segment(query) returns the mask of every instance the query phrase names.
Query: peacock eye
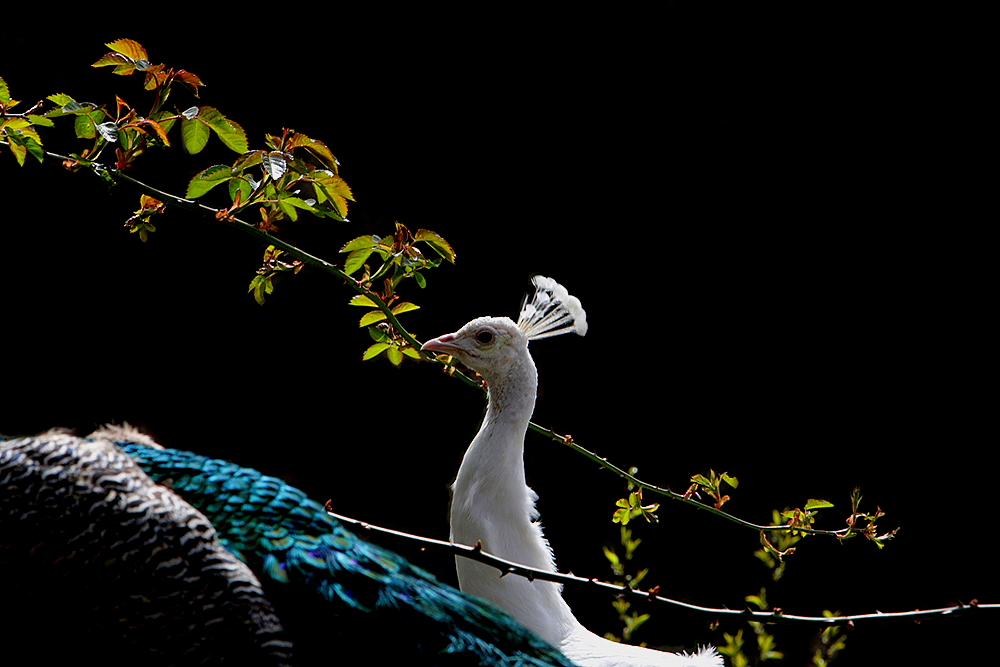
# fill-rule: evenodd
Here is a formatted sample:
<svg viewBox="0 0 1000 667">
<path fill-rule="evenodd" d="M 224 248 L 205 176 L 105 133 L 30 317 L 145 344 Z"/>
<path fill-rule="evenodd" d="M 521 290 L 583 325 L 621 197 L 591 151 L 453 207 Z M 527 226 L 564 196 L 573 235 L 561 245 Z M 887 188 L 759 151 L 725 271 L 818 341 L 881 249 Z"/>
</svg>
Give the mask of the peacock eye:
<svg viewBox="0 0 1000 667">
<path fill-rule="evenodd" d="M 475 336 L 475 340 L 482 345 L 487 345 L 493 342 L 494 338 L 494 334 L 489 330 L 485 329 L 477 332 Z"/>
</svg>

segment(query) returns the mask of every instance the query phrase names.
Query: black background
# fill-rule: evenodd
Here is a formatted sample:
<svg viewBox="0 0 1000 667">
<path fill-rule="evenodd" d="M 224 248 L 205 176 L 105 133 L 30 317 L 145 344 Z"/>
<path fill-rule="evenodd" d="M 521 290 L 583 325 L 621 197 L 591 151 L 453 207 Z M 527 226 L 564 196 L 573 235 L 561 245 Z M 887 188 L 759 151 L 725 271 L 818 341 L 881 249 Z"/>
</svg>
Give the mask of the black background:
<svg viewBox="0 0 1000 667">
<path fill-rule="evenodd" d="M 252 24 L 174 15 L 140 26 L 91 30 L 92 36 L 4 32 L 0 72 L 15 98 L 31 101 L 59 91 L 112 107 L 115 92 L 140 110 L 150 102 L 139 80 L 88 67 L 122 36 L 143 42 L 154 61 L 191 70 L 207 83 L 199 103 L 213 105 L 246 128 L 252 148 L 263 147 L 263 135 L 291 127 L 329 144 L 357 198 L 347 223 L 305 220 L 284 226 L 281 235 L 332 261 L 342 243 L 364 233 L 390 233 L 393 221 L 438 232 L 455 246 L 459 262 L 431 272 L 426 291 L 407 284 L 404 295 L 422 307 L 402 320 L 424 341 L 484 314 L 514 316 L 533 272 L 553 276 L 582 299 L 591 332 L 533 344 L 541 380 L 536 419 L 652 482 L 682 490 L 694 472 L 727 471 L 742 480 L 728 509 L 755 522 L 814 496 L 835 502 L 818 525 L 840 528 L 855 485 L 864 493 L 864 509 L 884 508 L 883 529 L 903 528 L 881 552 L 865 541 L 806 540 L 777 585 L 753 556 L 757 534 L 668 501 L 657 526 L 638 526 L 641 559 L 665 595 L 709 606 L 742 607 L 744 597 L 767 585 L 770 601 L 791 613 L 897 611 L 1000 598 L 993 567 L 988 504 L 996 434 L 986 430 L 994 373 L 988 365 L 987 219 L 983 211 L 973 66 L 980 52 L 971 17 L 693 13 L 682 6 L 596 12 L 566 5 L 522 15 L 508 10 L 305 11 Z M 448 486 L 483 413 L 482 396 L 424 363 L 361 362 L 369 342 L 346 286 L 314 269 L 283 281 L 263 308 L 246 291 L 263 252 L 257 242 L 207 218 L 170 209 L 146 245 L 121 227 L 139 200 L 124 184 L 109 191 L 90 175 L 64 173 L 53 160 L 20 168 L 8 155 L 0 160 L 4 187 L 1 433 L 15 434 L 128 420 L 168 446 L 228 458 L 289 480 L 344 514 L 415 533 L 446 539 Z M 625 490 L 617 477 L 537 435 L 528 434 L 525 466 L 561 570 L 610 577 L 600 546 L 618 540 L 610 515 Z M 851 630 L 843 664 L 925 664 L 987 647 L 986 619 L 863 625 Z M 133 168 L 134 177 L 179 194 L 193 173 L 235 157 L 215 145 L 198 156 L 152 155 Z M 658 607 L 638 638 L 654 643 L 718 642 L 741 626 L 729 620 L 712 633 L 705 618 Z M 582 620 L 598 632 L 617 629 L 610 600 L 566 591 Z M 804 664 L 810 633 L 784 626 L 776 631 L 788 664 Z M 452 559 L 393 542 L 391 546 L 453 582 Z M 49 150 L 77 151 L 66 125 L 43 131 Z M 197 102 L 178 91 L 179 110 Z"/>
</svg>

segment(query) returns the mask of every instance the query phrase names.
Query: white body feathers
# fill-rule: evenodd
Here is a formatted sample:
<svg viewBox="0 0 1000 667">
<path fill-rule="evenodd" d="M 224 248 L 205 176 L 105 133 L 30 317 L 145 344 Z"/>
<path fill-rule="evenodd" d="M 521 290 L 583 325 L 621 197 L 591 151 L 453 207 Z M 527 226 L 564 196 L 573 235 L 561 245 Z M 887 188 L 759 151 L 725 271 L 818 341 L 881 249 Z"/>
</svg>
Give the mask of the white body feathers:
<svg viewBox="0 0 1000 667">
<path fill-rule="evenodd" d="M 488 386 L 488 408 L 483 424 L 467 450 L 454 484 L 451 514 L 451 540 L 466 545 L 482 544 L 483 551 L 542 570 L 556 572 L 553 554 L 537 520 L 536 495 L 526 484 L 523 460 L 523 442 L 534 407 L 537 385 L 536 368 L 527 348 L 528 341 L 573 332 L 583 335 L 587 332 L 586 315 L 579 301 L 551 278 L 534 277 L 535 294 L 523 304 L 517 324 L 507 317 L 474 319 L 458 331 L 427 342 L 423 348 L 452 355 L 483 376 Z M 557 584 L 514 576 L 500 577 L 493 567 L 460 557 L 456 558 L 460 589 L 495 603 L 556 647 L 581 667 L 713 667 L 722 665 L 721 658 L 710 648 L 693 655 L 667 653 L 612 642 L 587 631 L 573 615 Z"/>
</svg>

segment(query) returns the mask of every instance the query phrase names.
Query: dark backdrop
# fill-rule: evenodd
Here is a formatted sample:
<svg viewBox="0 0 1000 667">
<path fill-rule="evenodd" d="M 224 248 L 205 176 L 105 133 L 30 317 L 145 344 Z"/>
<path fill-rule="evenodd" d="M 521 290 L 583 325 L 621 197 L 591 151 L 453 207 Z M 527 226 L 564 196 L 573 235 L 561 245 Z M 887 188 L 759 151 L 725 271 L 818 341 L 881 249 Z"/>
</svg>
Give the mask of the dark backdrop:
<svg viewBox="0 0 1000 667">
<path fill-rule="evenodd" d="M 574 5 L 519 16 L 500 9 L 455 13 L 420 10 L 356 16 L 325 10 L 251 28 L 205 19 L 163 17 L 159 27 L 91 31 L 96 37 L 4 34 L 0 73 L 18 99 L 33 100 L 55 92 L 110 105 L 116 92 L 140 109 L 149 104 L 139 82 L 88 67 L 114 38 L 142 41 L 155 61 L 196 72 L 207 84 L 201 99 L 244 125 L 254 148 L 286 126 L 327 142 L 357 198 L 347 223 L 302 221 L 281 230 L 310 252 L 335 261 L 340 243 L 363 233 L 389 233 L 394 220 L 439 232 L 455 246 L 459 263 L 430 272 L 428 289 L 404 288 L 422 308 L 403 320 L 421 340 L 452 331 L 479 315 L 514 315 L 532 272 L 553 276 L 581 298 L 592 326 L 586 338 L 561 337 L 532 345 L 542 382 L 535 419 L 656 483 L 682 490 L 694 472 L 729 471 L 743 482 L 728 507 L 741 516 L 766 523 L 771 509 L 799 505 L 812 496 L 834 501 L 819 525 L 840 528 L 852 487 L 862 487 L 865 509 L 884 508 L 883 528 L 903 527 L 889 547 L 810 539 L 791 560 L 782 583 L 770 584 L 755 557 L 757 534 L 666 501 L 658 525 L 637 527 L 650 578 L 666 595 L 706 605 L 741 607 L 744 596 L 767 586 L 771 602 L 795 613 L 893 611 L 979 600 L 1000 602 L 985 523 L 996 436 L 987 438 L 986 295 L 986 233 L 980 219 L 970 103 L 934 34 L 948 32 L 934 17 L 698 16 L 670 4 L 666 10 L 587 11 Z M 0 432 L 15 434 L 128 420 L 169 446 L 224 457 L 284 477 L 345 515 L 445 539 L 448 486 L 483 413 L 482 396 L 424 363 L 361 362 L 368 341 L 345 285 L 313 269 L 283 281 L 263 308 L 246 291 L 262 256 L 259 243 L 209 219 L 171 209 L 145 245 L 121 227 L 139 199 L 125 184 L 109 190 L 89 175 L 64 173 L 53 161 L 20 169 L 6 155 L 0 162 L 4 183 L 2 338 L 4 376 Z M 625 489 L 615 476 L 537 435 L 528 435 L 525 465 L 561 568 L 590 576 L 610 576 L 600 548 L 618 539 L 610 515 Z M 844 664 L 910 664 L 985 644 L 985 620 L 957 619 L 852 629 Z M 217 147 L 197 156 L 152 156 L 134 169 L 135 177 L 179 193 L 194 172 L 233 157 Z M 701 617 L 659 608 L 641 637 L 653 643 L 722 642 Z M 595 631 L 616 630 L 610 600 L 570 592 L 572 605 Z M 809 634 L 788 628 L 777 633 L 788 664 L 803 664 Z M 451 558 L 389 544 L 453 582 Z M 64 128 L 45 133 L 50 150 L 75 150 Z M 957 59 L 975 58 L 975 39 L 962 42 Z M 194 102 L 178 92 L 179 109 Z"/>
</svg>

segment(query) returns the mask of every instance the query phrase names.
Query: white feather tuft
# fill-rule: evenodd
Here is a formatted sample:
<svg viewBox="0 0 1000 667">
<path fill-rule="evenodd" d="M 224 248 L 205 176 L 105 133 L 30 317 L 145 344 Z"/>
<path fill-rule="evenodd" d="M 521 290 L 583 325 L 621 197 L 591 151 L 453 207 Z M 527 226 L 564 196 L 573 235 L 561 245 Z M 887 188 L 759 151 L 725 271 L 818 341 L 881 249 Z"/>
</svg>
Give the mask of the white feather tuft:
<svg viewBox="0 0 1000 667">
<path fill-rule="evenodd" d="M 586 320 L 586 314 L 579 299 L 569 294 L 567 289 L 552 279 L 542 276 L 535 276 L 531 279 L 535 287 L 535 291 L 530 300 L 526 298 L 521 309 L 517 325 L 527 336 L 529 340 L 534 340 L 574 332 L 582 336 L 586 334 L 588 327 Z"/>
</svg>

